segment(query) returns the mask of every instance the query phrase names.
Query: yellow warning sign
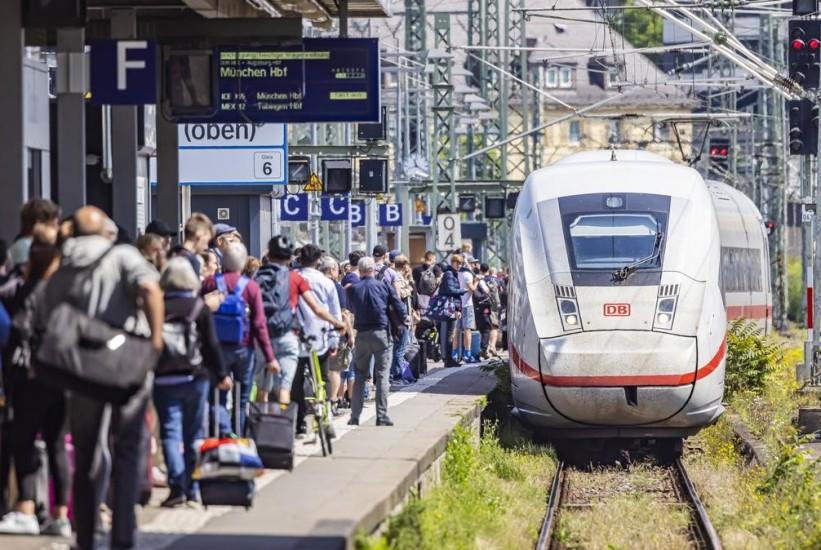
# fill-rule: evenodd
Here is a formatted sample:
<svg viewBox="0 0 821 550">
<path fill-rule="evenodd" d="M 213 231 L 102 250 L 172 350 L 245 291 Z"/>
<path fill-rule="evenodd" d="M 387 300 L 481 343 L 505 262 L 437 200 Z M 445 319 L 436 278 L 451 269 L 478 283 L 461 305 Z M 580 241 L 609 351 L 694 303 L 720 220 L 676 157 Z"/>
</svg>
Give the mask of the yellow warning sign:
<svg viewBox="0 0 821 550">
<path fill-rule="evenodd" d="M 317 174 L 313 171 L 310 176 L 310 180 L 303 190 L 307 192 L 321 192 L 323 189 L 323 185 Z"/>
</svg>

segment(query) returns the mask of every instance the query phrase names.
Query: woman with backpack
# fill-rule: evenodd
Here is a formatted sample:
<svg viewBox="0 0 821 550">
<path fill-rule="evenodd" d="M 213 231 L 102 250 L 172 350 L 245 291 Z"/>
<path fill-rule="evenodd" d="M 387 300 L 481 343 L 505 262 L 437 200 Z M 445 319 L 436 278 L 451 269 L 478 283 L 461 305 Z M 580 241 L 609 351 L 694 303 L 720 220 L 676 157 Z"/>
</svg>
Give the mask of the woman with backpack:
<svg viewBox="0 0 821 550">
<path fill-rule="evenodd" d="M 155 372 L 153 398 L 160 422 L 160 434 L 168 475 L 169 496 L 160 506 L 173 507 L 187 503 L 199 503 L 198 488 L 192 477 L 197 458 L 196 442 L 205 438 L 203 427 L 212 379 L 222 391 L 231 389 L 232 382 L 225 368 L 212 314 L 199 296 L 200 282 L 189 260 L 183 257 L 176 257 L 169 260 L 160 280 L 160 285 L 165 294 L 165 320 L 163 328 L 164 348 Z"/>
</svg>

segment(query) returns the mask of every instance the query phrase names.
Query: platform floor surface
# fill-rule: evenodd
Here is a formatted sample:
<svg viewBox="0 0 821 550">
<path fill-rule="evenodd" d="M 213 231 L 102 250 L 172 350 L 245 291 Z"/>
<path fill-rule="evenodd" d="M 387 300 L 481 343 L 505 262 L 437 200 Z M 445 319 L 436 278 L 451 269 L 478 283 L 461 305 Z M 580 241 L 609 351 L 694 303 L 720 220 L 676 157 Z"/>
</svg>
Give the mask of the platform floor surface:
<svg viewBox="0 0 821 550">
<path fill-rule="evenodd" d="M 298 443 L 296 465 L 293 472 L 268 471 L 257 480 L 257 496 L 251 510 L 226 507 L 210 507 L 206 510 L 162 509 L 158 505 L 167 495 L 166 489 L 155 489 L 151 504 L 138 510 L 139 531 L 136 541 L 137 550 L 196 550 L 236 548 L 245 550 L 308 549 L 342 549 L 358 529 L 372 529 L 395 508 L 422 473 L 445 448 L 448 435 L 461 419 L 478 415 L 480 397 L 490 394 L 496 379 L 473 365 L 454 369 L 432 368 L 429 374 L 414 384 L 393 389 L 389 398 L 389 415 L 396 425 L 392 427 L 375 427 L 375 408 L 372 402 L 364 408 L 358 428 L 347 426 L 349 414 L 337 418 L 334 423 L 337 434 L 332 457 L 322 457 L 319 443 L 311 437 Z M 71 547 L 64 539 L 45 537 L 0 536 L 0 550 L 64 550 Z M 96 548 L 108 548 L 107 537 L 100 536 Z"/>
</svg>

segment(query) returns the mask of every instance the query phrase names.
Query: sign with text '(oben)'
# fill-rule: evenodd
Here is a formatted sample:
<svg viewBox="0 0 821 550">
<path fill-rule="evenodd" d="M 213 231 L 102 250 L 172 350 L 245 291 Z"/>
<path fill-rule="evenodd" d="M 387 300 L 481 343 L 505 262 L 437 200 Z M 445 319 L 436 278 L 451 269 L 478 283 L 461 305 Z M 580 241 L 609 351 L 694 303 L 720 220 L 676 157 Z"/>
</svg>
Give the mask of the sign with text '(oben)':
<svg viewBox="0 0 821 550">
<path fill-rule="evenodd" d="M 182 124 L 178 126 L 179 174 L 181 185 L 282 185 L 287 184 L 287 133 L 285 124 L 231 124 L 206 123 L 202 124 Z"/>
</svg>

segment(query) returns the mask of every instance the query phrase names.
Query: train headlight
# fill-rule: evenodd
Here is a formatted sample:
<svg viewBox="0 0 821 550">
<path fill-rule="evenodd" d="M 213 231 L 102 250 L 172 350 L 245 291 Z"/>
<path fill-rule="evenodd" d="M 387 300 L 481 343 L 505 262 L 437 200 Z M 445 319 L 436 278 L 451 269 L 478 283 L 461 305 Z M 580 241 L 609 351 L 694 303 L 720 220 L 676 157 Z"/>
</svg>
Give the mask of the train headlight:
<svg viewBox="0 0 821 550">
<path fill-rule="evenodd" d="M 674 316 L 677 304 L 677 298 L 671 297 L 660 299 L 657 304 L 654 326 L 654 329 L 671 330 Z"/>
<path fill-rule="evenodd" d="M 566 331 L 581 330 L 579 312 L 577 303 L 575 299 L 562 298 L 558 298 L 558 307 L 564 330 Z"/>
</svg>

